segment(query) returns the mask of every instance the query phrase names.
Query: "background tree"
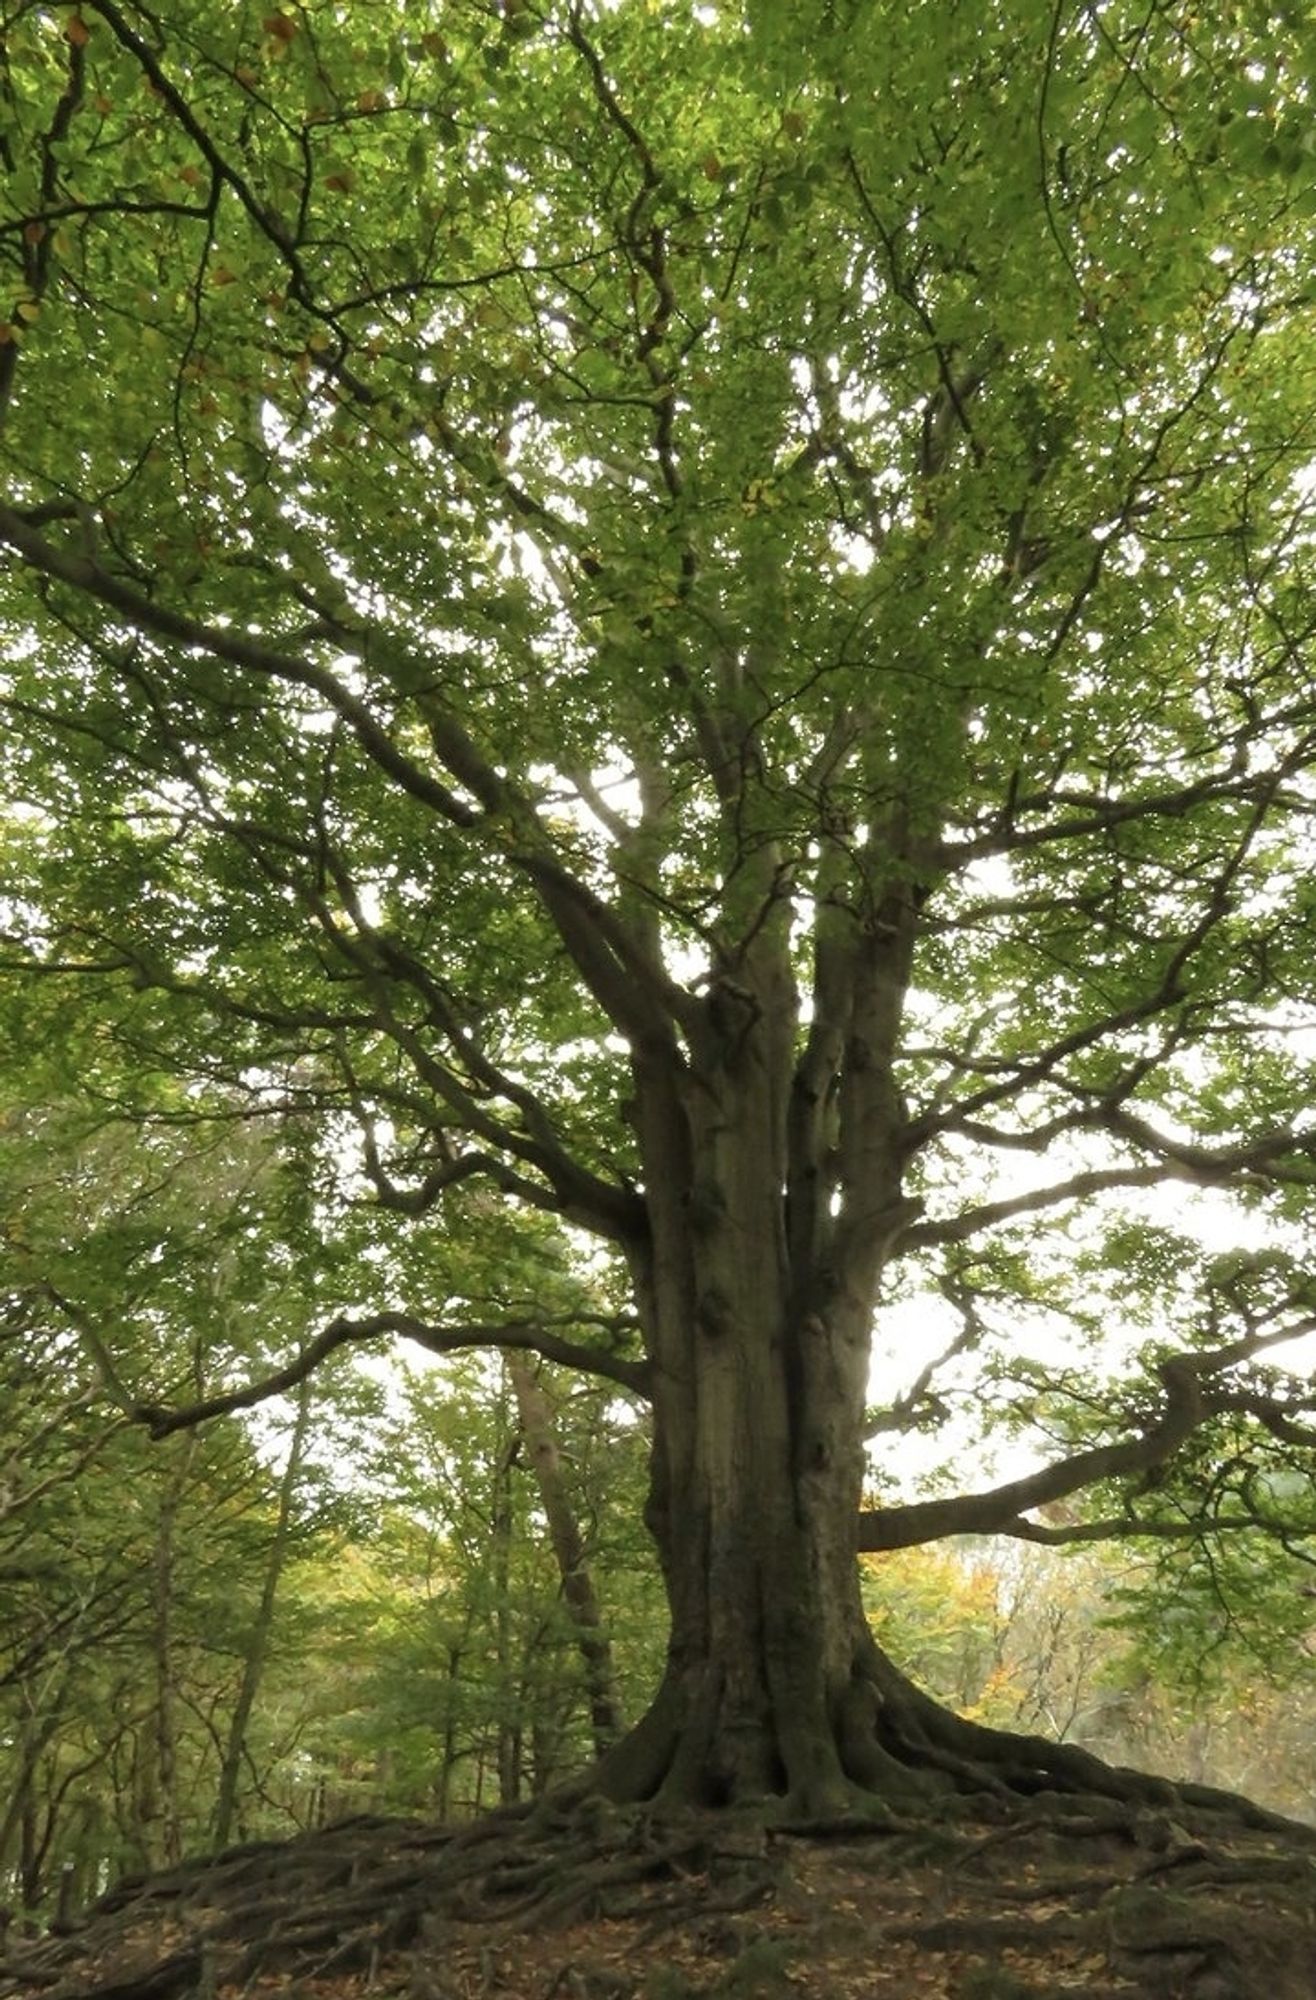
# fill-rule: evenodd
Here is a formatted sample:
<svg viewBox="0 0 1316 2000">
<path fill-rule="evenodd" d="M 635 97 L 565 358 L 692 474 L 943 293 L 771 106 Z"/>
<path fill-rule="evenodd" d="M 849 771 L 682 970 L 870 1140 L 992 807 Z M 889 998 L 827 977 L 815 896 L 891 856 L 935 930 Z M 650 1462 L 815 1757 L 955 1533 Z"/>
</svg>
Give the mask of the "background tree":
<svg viewBox="0 0 1316 2000">
<path fill-rule="evenodd" d="M 1264 1238 L 1301 1220 L 1312 1176 L 1307 824 L 1316 739 L 1305 653 L 1311 633 L 1311 201 L 1301 23 L 1283 8 L 1211 17 L 1011 0 L 965 9 L 9 7 L 4 245 L 13 306 L 0 326 L 12 740 L 7 831 L 9 1016 L 97 1022 L 82 1088 L 100 1092 L 144 1129 L 297 1132 L 299 1210 L 283 1257 L 323 1315 L 315 1337 L 263 1374 L 262 1353 L 208 1357 L 206 1380 L 153 1384 L 144 1349 L 113 1367 L 128 1403 L 161 1436 L 292 1386 L 337 1346 L 398 1333 L 440 1352 L 493 1341 L 573 1365 L 650 1400 L 652 1533 L 672 1612 L 668 1665 L 654 1708 L 600 1767 L 617 1795 L 720 1801 L 785 1793 L 795 1809 L 1047 1779 L 1129 1788 L 1077 1755 L 959 1722 L 920 1694 L 876 1647 L 861 1614 L 856 1541 L 871 1550 L 958 1532 L 1178 1534 L 1199 1497 L 1219 1532 L 1311 1530 L 1309 1503 L 1261 1476 L 1203 1488 L 1191 1454 L 1231 1427 L 1249 1453 L 1307 1454 L 1310 1390 L 1258 1357 L 1314 1324 L 1302 1256 Z M 1099 1242 L 1108 1195 L 1166 1182 L 1231 1187 L 1263 1254 L 1208 1263 L 1199 1286 L 1185 1257 L 1164 1321 L 1097 1398 L 995 1354 L 1003 1316 L 1027 1334 L 1036 1218 L 1076 1215 Z M 1041 1470 L 986 1491 L 886 1505 L 857 1529 L 867 1425 L 935 1419 L 935 1355 L 889 1413 L 865 1414 L 872 1310 L 894 1265 L 916 1261 L 962 1316 L 951 1359 L 977 1353 L 1044 1437 Z M 60 1298 L 106 1353 L 109 1299 L 60 1254 Z M 1120 1295 L 1161 1287 L 1117 1222 Z M 1093 1488 L 1095 1519 L 1054 1531 L 1035 1510 Z M 562 1224 L 596 1240 L 596 1267 L 573 1279 Z"/>
<path fill-rule="evenodd" d="M 305 1305 L 304 1286 L 333 1259 L 307 1242 L 294 1274 L 287 1257 L 306 1203 L 280 1152 L 297 1142 L 222 1116 L 180 1144 L 170 1119 L 135 1137 L 94 1100 L 41 1108 L 41 1092 L 69 1084 L 83 1051 L 70 1044 L 10 1051 L 4 1074 L 14 1096 L 0 1130 L 1 1384 L 6 1421 L 0 1544 L 0 1898 L 31 1922 L 84 1903 L 111 1880 L 229 1840 L 316 1826 L 331 1815 L 384 1804 L 461 1815 L 498 1796 L 500 1769 L 513 1798 L 581 1765 L 590 1741 L 590 1674 L 612 1649 L 596 1585 L 586 1669 L 531 1456 L 506 1383 L 472 1357 L 441 1384 L 432 1370 L 382 1385 L 339 1355 L 299 1382 L 286 1424 L 275 1407 L 153 1444 L 123 1413 L 127 1376 L 147 1364 L 154 1380 L 193 1387 L 224 1366 L 250 1367 Z M 652 1577 L 616 1574 L 635 1563 L 644 1440 L 633 1411 L 591 1387 L 571 1394 L 532 1379 L 537 1445 L 553 1444 L 555 1512 L 574 1534 L 571 1586 L 605 1564 L 608 1604 L 626 1602 L 638 1625 L 615 1662 L 633 1714 L 651 1689 L 661 1622 Z M 117 1298 L 123 1311 L 112 1353 L 58 1285 L 71 1274 L 81 1300 Z M 497 1497 L 505 1555 L 500 1578 L 488 1575 L 489 1495 Z"/>
<path fill-rule="evenodd" d="M 1168 1589 L 1145 1573 L 1156 1561 L 1145 1552 L 1107 1546 L 1058 1552 L 1033 1546 L 969 1541 L 864 1558 L 864 1600 L 880 1641 L 922 1685 L 973 1718 L 998 1728 L 1044 1733 L 1102 1756 L 1181 1780 L 1227 1785 L 1299 1820 L 1312 1820 L 1311 1724 L 1316 1672 L 1312 1609 L 1291 1566 L 1273 1619 L 1249 1617 L 1220 1574 L 1216 1552 L 1195 1551 L 1199 1589 L 1184 1589 L 1182 1560 Z"/>
<path fill-rule="evenodd" d="M 236 1424 L 173 1441 L 163 1453 L 127 1425 L 58 1487 L 54 1483 L 6 1530 L 0 1564 L 0 1596 L 5 1636 L 0 1665 L 0 1896 L 23 1913 L 52 1915 L 62 1883 L 76 1908 L 121 1874 L 174 1862 L 212 1837 L 216 1796 L 261 1819 L 273 1756 L 264 1717 L 258 1730 L 242 1700 L 251 1671 L 248 1631 L 261 1632 L 261 1586 L 279 1546 L 270 1477 Z M 298 1618 L 286 1605 L 264 1655 L 282 1659 L 294 1643 Z M 226 1756 L 241 1720 L 242 1765 L 226 1782 Z M 73 1436 L 64 1443 L 69 1458 L 79 1453 Z"/>
<path fill-rule="evenodd" d="M 386 1428 L 366 1466 L 389 1511 L 377 1534 L 362 1543 L 386 1578 L 374 1640 L 361 1647 L 359 1608 L 346 1605 L 340 1646 L 354 1686 L 360 1738 L 395 1774 L 386 1796 L 411 1808 L 423 1800 L 445 1815 L 541 1792 L 587 1763 L 600 1731 L 600 1662 L 609 1664 L 610 1724 L 641 1712 L 657 1681 L 663 1634 L 661 1594 L 638 1519 L 643 1493 L 644 1435 L 631 1413 L 613 1411 L 592 1386 L 568 1399 L 554 1395 L 559 1494 L 568 1499 L 598 1621 L 581 1628 L 571 1569 L 564 1577 L 560 1540 L 544 1500 L 534 1453 L 539 1424 L 524 1429 L 507 1383 L 483 1361 L 470 1357 L 436 1378 L 431 1369 L 408 1377 L 405 1406 Z"/>
</svg>

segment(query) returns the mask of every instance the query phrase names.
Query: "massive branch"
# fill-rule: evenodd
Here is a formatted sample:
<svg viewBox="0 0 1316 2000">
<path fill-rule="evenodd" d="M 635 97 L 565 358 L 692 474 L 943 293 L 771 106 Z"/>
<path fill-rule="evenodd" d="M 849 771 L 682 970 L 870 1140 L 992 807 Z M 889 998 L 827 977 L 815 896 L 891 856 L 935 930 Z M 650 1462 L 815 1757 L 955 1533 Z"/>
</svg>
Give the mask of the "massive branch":
<svg viewBox="0 0 1316 2000">
<path fill-rule="evenodd" d="M 897 1247 L 901 1255 L 937 1244 L 959 1243 L 1023 1215 L 1040 1213 L 1105 1192 L 1157 1186 L 1176 1181 L 1206 1188 L 1251 1182 L 1309 1184 L 1316 1172 L 1311 1160 L 1316 1141 L 1306 1135 L 1289 1132 L 1268 1135 L 1252 1144 L 1217 1148 L 1177 1146 L 1168 1142 L 1157 1164 L 1084 1170 L 1052 1184 L 998 1200 L 972 1204 L 947 1217 L 916 1221 L 903 1231 Z"/>
<path fill-rule="evenodd" d="M 354 1320 L 343 1316 L 331 1322 L 284 1367 L 241 1387 L 176 1408 L 138 1402 L 131 1405 L 129 1414 L 157 1439 L 212 1419 L 257 1406 L 300 1385 L 340 1347 L 370 1343 L 388 1336 L 403 1336 L 431 1353 L 443 1355 L 487 1347 L 530 1351 L 560 1365 L 613 1382 L 635 1397 L 647 1396 L 646 1366 L 565 1338 L 553 1331 L 553 1322 L 521 1321 L 474 1323 L 450 1327 L 432 1325 L 404 1312 L 385 1311 Z M 598 1321 L 617 1333 L 629 1331 L 632 1323 L 621 1317 Z M 582 1325 L 582 1316 L 572 1316 L 565 1324 Z"/>
<path fill-rule="evenodd" d="M 194 619 L 158 601 L 84 552 L 57 545 L 40 533 L 25 510 L 0 501 L 0 538 L 33 570 L 120 615 L 138 634 L 211 655 L 267 681 L 307 689 L 341 718 L 371 760 L 410 797 L 468 835 L 488 837 L 503 859 L 530 880 L 592 993 L 624 1034 L 659 1037 L 670 1034 L 673 1018 L 690 1018 L 689 1000 L 611 908 L 561 862 L 528 799 L 497 771 L 456 716 L 429 694 L 421 704 L 431 743 L 461 789 L 455 792 L 403 751 L 368 702 L 303 653 L 285 651 L 232 629 Z M 334 641 L 366 665 L 390 674 L 402 664 L 401 680 L 414 687 L 416 662 L 391 635 L 343 622 L 335 627 Z"/>
<path fill-rule="evenodd" d="M 1145 1475 L 1167 1465 L 1205 1421 L 1225 1409 L 1249 1405 L 1248 1397 L 1208 1388 L 1210 1379 L 1268 1349 L 1302 1337 L 1316 1328 L 1316 1315 L 1308 1315 L 1269 1333 L 1255 1333 L 1199 1354 L 1180 1353 L 1162 1361 L 1155 1367 L 1165 1394 L 1160 1414 L 1136 1436 L 1086 1448 L 1027 1475 L 979 1492 L 906 1503 L 864 1512 L 859 1518 L 859 1550 L 873 1552 L 919 1545 L 948 1535 L 1004 1533 L 1036 1540 L 1049 1539 L 1023 1518 L 1034 1510 L 1063 1500 L 1099 1483 Z M 1257 1399 L 1273 1412 L 1274 1399 Z"/>
</svg>

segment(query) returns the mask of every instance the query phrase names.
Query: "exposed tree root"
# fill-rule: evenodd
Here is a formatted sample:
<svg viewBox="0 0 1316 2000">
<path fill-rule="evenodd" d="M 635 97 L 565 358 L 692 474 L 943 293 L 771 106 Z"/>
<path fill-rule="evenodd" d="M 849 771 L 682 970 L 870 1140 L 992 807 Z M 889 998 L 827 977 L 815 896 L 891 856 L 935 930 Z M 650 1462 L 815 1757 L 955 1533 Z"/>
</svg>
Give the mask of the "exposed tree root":
<svg viewBox="0 0 1316 2000">
<path fill-rule="evenodd" d="M 597 1973 L 550 1963 L 537 1986 L 585 2000 L 625 2000 L 641 1991 L 645 1954 L 673 1938 L 714 1965 L 688 1992 L 734 1995 L 720 1960 L 766 1938 L 792 1968 L 754 1991 L 812 1996 L 812 1956 L 825 1963 L 829 1923 L 878 1964 L 901 1944 L 943 1954 L 968 1980 L 963 1993 L 1037 1995 L 1062 1989 L 991 1968 L 1068 1961 L 1090 1968 L 1089 1991 L 1208 2000 L 1309 2000 L 1316 1991 L 1316 1831 L 1276 1821 L 1261 1829 L 1241 1802 L 1173 1798 L 1173 1811 L 1108 1797 L 1041 1792 L 1009 1805 L 992 1789 L 929 1818 L 905 1814 L 799 1823 L 777 1811 L 701 1812 L 617 1807 L 600 1798 L 492 1819 L 459 1831 L 363 1817 L 289 1842 L 242 1848 L 115 1889 L 66 1934 L 19 1946 L 0 1968 L 3 2000 L 213 2000 L 267 1990 L 262 1981 L 373 1974 L 387 1993 L 447 1996 L 440 1970 L 463 1952 L 477 1953 L 465 1990 L 480 1992 L 479 1953 L 533 1950 L 540 1966 L 551 1935 L 578 1937 L 581 1926 L 631 1927 L 625 1962 L 637 1968 L 629 1986 L 612 1957 Z M 1186 1820 L 1211 1822 L 1209 1837 L 1188 1832 Z"/>
<path fill-rule="evenodd" d="M 1183 1824 L 1209 1824 L 1217 1817 L 1282 1834 L 1287 1823 L 1278 1816 L 1235 1796 L 1203 1786 L 1175 1784 L 1137 1770 L 1109 1765 L 1078 1746 L 989 1728 L 954 1714 L 919 1689 L 880 1651 L 865 1626 L 856 1642 L 851 1680 L 828 1720 L 807 1729 L 789 1706 L 765 1716 L 753 1749 L 720 1733 L 715 1694 L 702 1687 L 689 1700 L 668 1680 L 642 1723 L 605 1756 L 588 1782 L 619 1805 L 655 1801 L 661 1806 L 720 1806 L 753 1803 L 767 1790 L 782 1790 L 784 1817 L 820 1828 L 835 1820 L 848 1827 L 856 1816 L 873 1817 L 886 1826 L 958 1813 L 967 1799 L 986 1817 L 995 1799 L 1003 1817 L 1012 1817 L 1021 1798 L 1054 1800 L 1056 1811 L 1086 1811 L 1103 1802 L 1113 1809 L 1170 1813 Z M 745 1771 L 778 1773 L 776 1780 L 736 1782 Z"/>
<path fill-rule="evenodd" d="M 256 1991 L 275 1976 L 308 1981 L 402 1967 L 416 1994 L 442 1991 L 425 1969 L 482 1939 L 481 1951 L 586 1925 L 635 1925 L 634 1952 L 677 1930 L 709 1936 L 752 1919 L 763 1936 L 786 1922 L 817 1924 L 818 1910 L 798 1911 L 800 1880 L 821 1866 L 855 1877 L 866 1893 L 873 1944 L 912 1943 L 971 1964 L 1067 1953 L 1110 1974 L 1109 1990 L 1208 2000 L 1309 2000 L 1316 1991 L 1316 1834 L 1228 1795 L 1110 1767 L 1075 1747 L 1007 1735 L 959 1719 L 920 1693 L 875 1651 L 857 1663 L 855 1687 L 818 1764 L 842 1773 L 840 1785 L 794 1785 L 785 1795 L 716 1811 L 689 1801 L 709 1738 L 680 1734 L 678 1705 L 660 1700 L 638 1731 L 597 1767 L 594 1783 L 460 1830 L 364 1817 L 286 1842 L 254 1844 L 116 1888 L 64 1934 L 17 1947 L 0 1967 L 0 2000 L 209 2000 Z M 804 1972 L 794 1972 L 789 1990 L 811 1992 Z M 1000 1993 L 1028 1992 L 1013 1972 Z"/>
<path fill-rule="evenodd" d="M 990 1728 L 959 1716 L 916 1687 L 873 1643 L 863 1644 L 856 1677 L 874 1691 L 873 1734 L 896 1763 L 939 1774 L 957 1794 L 981 1797 L 986 1794 L 1008 1799 L 1050 1796 L 1059 1812 L 1067 1814 L 1109 1801 L 1112 1806 L 1174 1813 L 1181 1821 L 1206 1822 L 1222 1817 L 1230 1823 L 1283 1834 L 1291 1830 L 1291 1823 L 1246 1799 L 1215 1788 L 1172 1782 L 1138 1770 L 1109 1764 L 1079 1746 Z"/>
</svg>

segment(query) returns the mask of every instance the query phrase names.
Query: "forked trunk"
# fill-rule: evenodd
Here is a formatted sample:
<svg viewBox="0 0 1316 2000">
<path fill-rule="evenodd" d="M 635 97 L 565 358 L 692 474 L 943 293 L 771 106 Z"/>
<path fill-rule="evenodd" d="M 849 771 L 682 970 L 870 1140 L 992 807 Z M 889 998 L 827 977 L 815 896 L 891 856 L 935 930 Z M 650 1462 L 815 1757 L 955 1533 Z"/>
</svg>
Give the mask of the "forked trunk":
<svg viewBox="0 0 1316 2000">
<path fill-rule="evenodd" d="M 906 1808 L 946 1789 L 1035 1791 L 1054 1786 L 1140 1798 L 1150 1781 L 1108 1770 L 1077 1748 L 1010 1736 L 956 1717 L 913 1686 L 874 1643 L 862 1611 L 856 1555 L 871 1318 L 882 1268 L 918 1207 L 901 1193 L 906 1129 L 893 1058 L 912 924 L 912 903 L 896 893 L 844 963 L 821 960 L 812 1020 L 801 1041 L 787 954 L 761 934 L 757 957 L 738 966 L 738 982 L 716 981 L 683 1049 L 662 1038 L 636 1049 L 634 1117 L 643 1159 L 648 1232 L 631 1246 L 632 1275 L 648 1348 L 654 1429 L 648 1519 L 663 1565 L 672 1622 L 666 1671 L 650 1712 L 599 1764 L 596 1780 L 613 1797 L 708 1804 L 777 1797 L 791 1815 L 822 1818 L 875 1799 Z"/>
<path fill-rule="evenodd" d="M 911 1782 L 882 1750 L 874 1727 L 880 1662 L 862 1615 L 855 1541 L 864 1465 L 863 1434 L 872 1293 L 885 1242 L 904 1218 L 895 1148 L 889 1174 L 869 1192 L 864 1255 L 814 1257 L 792 1211 L 788 1127 L 792 1069 L 786 1051 L 771 1047 L 766 1006 L 726 1025 L 714 1064 L 639 1077 L 652 1236 L 633 1266 L 652 1358 L 654 1438 L 648 1521 L 664 1568 L 672 1620 L 667 1670 L 652 1711 L 604 1764 L 604 1783 L 619 1794 L 716 1804 L 777 1794 L 805 1813 L 834 1812 L 853 1802 L 856 1786 L 909 1793 Z M 827 1224 L 815 1233 L 834 1246 L 847 1223 L 819 1186 L 809 1196 Z"/>
</svg>

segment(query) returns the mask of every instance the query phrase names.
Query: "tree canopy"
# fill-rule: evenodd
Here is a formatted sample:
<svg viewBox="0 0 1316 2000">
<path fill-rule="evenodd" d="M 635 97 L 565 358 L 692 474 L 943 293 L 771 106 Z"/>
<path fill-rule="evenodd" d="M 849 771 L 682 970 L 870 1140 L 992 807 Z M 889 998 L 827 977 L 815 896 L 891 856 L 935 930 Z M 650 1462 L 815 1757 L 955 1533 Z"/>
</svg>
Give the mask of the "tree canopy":
<svg viewBox="0 0 1316 2000">
<path fill-rule="evenodd" d="M 112 1175 L 15 1229 L 21 1276 L 94 1352 L 110 1400 L 161 1435 L 292 1387 L 337 1346 L 396 1333 L 438 1352 L 500 1342 L 588 1370 L 654 1407 L 650 1506 L 674 1613 L 669 1682 L 615 1782 L 718 1799 L 769 1789 L 821 1804 L 913 1765 L 903 1703 L 858 1639 L 854 1554 L 972 1529 L 1050 1540 L 1268 1529 L 1310 1561 L 1316 1397 L 1280 1344 L 1316 1327 L 1305 1242 L 1316 1155 L 1311 860 L 1316 405 L 1309 52 L 1298 6 L 714 4 L 364 6 L 11 2 L 6 11 L 3 407 L 4 1018 L 31 1102 L 141 1134 Z M 869 1437 L 938 1429 L 967 1395 L 1037 1436 L 1037 1471 L 858 1511 Z M 153 1288 L 189 1287 L 203 1266 L 231 1330 L 193 1381 L 152 1371 Z M 943 1303 L 890 1406 L 865 1411 L 873 1308 L 902 1283 Z M 1232 1194 L 1239 1233 L 1216 1243 L 1139 1205 L 1163 1183 Z M 210 1229 L 178 1192 L 176 1159 L 217 1144 L 246 1166 Z M 1069 1321 L 1074 1357 L 1060 1364 L 1033 1338 L 1045 1315 Z"/>
</svg>

